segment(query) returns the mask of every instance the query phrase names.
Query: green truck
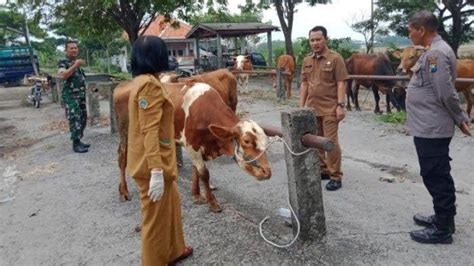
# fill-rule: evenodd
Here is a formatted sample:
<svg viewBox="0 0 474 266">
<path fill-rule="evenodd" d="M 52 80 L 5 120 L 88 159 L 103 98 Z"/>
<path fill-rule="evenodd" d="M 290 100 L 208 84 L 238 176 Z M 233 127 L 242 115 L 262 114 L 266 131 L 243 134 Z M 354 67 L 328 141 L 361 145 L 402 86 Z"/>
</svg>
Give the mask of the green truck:
<svg viewBox="0 0 474 266">
<path fill-rule="evenodd" d="M 27 46 L 12 46 L 8 47 L 4 46 L 0 46 L 0 84 L 16 84 L 23 79 L 25 75 L 30 75 L 35 73 L 31 60 L 30 55 L 30 48 Z M 36 55 L 34 55 L 33 59 L 36 66 L 39 71 L 39 64 L 38 59 Z"/>
</svg>

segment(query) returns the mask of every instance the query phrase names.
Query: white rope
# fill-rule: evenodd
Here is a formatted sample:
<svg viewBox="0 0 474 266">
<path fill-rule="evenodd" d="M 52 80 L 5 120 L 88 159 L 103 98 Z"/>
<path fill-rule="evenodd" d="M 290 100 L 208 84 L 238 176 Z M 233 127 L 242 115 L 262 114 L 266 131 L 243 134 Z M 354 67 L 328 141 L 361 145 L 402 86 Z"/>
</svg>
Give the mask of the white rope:
<svg viewBox="0 0 474 266">
<path fill-rule="evenodd" d="M 278 136 L 269 137 L 270 140 L 262 152 L 254 158 L 250 160 L 246 160 L 238 154 L 238 144 L 235 145 L 234 150 L 234 152 L 235 158 L 244 163 L 250 163 L 255 161 L 259 159 L 268 149 L 271 145 L 277 142 L 281 142 L 285 145 L 287 149 L 292 155 L 299 156 L 309 152 L 309 151 L 313 150 L 313 148 L 309 148 L 299 153 L 293 152 L 287 143 L 284 139 Z"/>
<path fill-rule="evenodd" d="M 281 248 L 285 248 L 289 247 L 294 244 L 294 242 L 298 239 L 300 232 L 300 223 L 297 216 L 294 211 L 290 203 L 289 197 L 288 199 L 288 204 L 292 214 L 293 214 L 294 219 L 296 220 L 297 226 L 297 232 L 295 236 L 291 242 L 287 244 L 283 245 L 278 244 L 271 241 L 266 238 L 263 233 L 262 226 L 265 221 L 271 217 L 267 216 L 259 223 L 259 232 L 264 241 L 276 247 Z"/>
<path fill-rule="evenodd" d="M 301 152 L 296 152 L 292 151 L 287 142 L 282 138 L 278 136 L 274 136 L 269 138 L 270 140 L 264 149 L 259 155 L 254 158 L 250 160 L 246 160 L 238 154 L 238 144 L 235 144 L 234 155 L 238 161 L 245 163 L 249 163 L 253 162 L 257 160 L 267 151 L 269 146 L 276 142 L 282 142 L 287 149 L 291 154 L 295 156 L 299 156 L 307 153 L 314 148 L 309 148 Z M 291 212 L 297 224 L 297 232 L 295 236 L 291 242 L 287 244 L 283 245 L 278 244 L 271 241 L 266 238 L 263 233 L 262 226 L 264 222 L 271 217 L 267 216 L 259 223 L 259 232 L 264 241 L 276 247 L 281 248 L 285 248 L 289 247 L 295 243 L 299 236 L 300 232 L 300 224 L 299 220 L 292 207 L 290 203 L 289 196 L 288 199 L 288 204 Z"/>
</svg>

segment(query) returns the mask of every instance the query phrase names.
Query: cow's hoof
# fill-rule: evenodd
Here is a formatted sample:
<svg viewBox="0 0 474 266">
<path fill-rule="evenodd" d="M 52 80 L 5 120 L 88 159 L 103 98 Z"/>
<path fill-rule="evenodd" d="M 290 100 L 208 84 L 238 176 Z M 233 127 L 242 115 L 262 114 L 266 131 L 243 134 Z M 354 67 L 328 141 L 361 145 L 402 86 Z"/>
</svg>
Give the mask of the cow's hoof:
<svg viewBox="0 0 474 266">
<path fill-rule="evenodd" d="M 125 194 L 120 194 L 120 201 L 123 202 L 129 201 L 131 200 L 131 196 L 127 193 Z"/>
<path fill-rule="evenodd" d="M 201 205 L 206 203 L 206 200 L 203 196 L 199 195 L 193 195 L 192 198 L 193 203 L 196 204 Z"/>
<path fill-rule="evenodd" d="M 357 111 L 361 111 L 361 108 L 360 107 L 356 107 L 355 110 Z"/>
<path fill-rule="evenodd" d="M 213 201 L 209 202 L 209 208 L 211 212 L 218 213 L 222 211 L 222 209 L 218 203 L 216 202 L 218 201 Z"/>
</svg>

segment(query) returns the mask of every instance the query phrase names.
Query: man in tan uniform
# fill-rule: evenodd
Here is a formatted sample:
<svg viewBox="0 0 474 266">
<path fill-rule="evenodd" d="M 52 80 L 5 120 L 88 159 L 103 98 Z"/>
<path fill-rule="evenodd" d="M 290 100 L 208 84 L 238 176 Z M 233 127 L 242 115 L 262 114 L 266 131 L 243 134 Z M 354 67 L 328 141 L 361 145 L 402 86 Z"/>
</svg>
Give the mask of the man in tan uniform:
<svg viewBox="0 0 474 266">
<path fill-rule="evenodd" d="M 309 35 L 310 45 L 313 51 L 309 56 L 305 57 L 302 67 L 301 74 L 300 100 L 299 105 L 302 107 L 308 107 L 312 108 L 317 118 L 318 130 L 318 135 L 331 138 L 335 145 L 334 149 L 326 154 L 320 150 L 319 154 L 321 169 L 322 170 L 321 179 L 331 179 L 326 185 L 326 189 L 331 191 L 336 190 L 342 187 L 341 152 L 338 140 L 338 123 L 344 119 L 345 115 L 344 109 L 345 103 L 345 81 L 348 77 L 347 72 L 343 58 L 337 53 L 331 50 L 327 46 L 327 30 L 321 26 L 317 26 L 310 30 Z"/>
<path fill-rule="evenodd" d="M 168 68 L 167 50 L 164 42 L 156 36 L 141 36 L 134 44 L 132 51 L 132 73 L 135 77 L 130 84 L 129 108 L 129 118 L 127 156 L 127 172 L 136 182 L 140 194 L 142 218 L 142 265 L 162 265 L 171 264 L 192 254 L 192 248 L 185 246 L 181 217 L 181 209 L 180 198 L 176 182 L 177 175 L 176 149 L 174 139 L 174 107 L 165 88 L 158 79 L 160 72 Z"/>
</svg>

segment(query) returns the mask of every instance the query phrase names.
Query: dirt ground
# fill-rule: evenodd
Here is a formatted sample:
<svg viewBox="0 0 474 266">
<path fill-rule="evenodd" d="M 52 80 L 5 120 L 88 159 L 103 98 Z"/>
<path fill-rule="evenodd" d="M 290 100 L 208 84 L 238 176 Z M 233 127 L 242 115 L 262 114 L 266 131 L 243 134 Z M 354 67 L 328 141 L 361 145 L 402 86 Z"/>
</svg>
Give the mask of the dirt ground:
<svg viewBox="0 0 474 266">
<path fill-rule="evenodd" d="M 179 186 L 182 198 L 183 220 L 186 239 L 195 249 L 195 255 L 181 264 L 256 264 L 303 264 L 400 265 L 405 264 L 474 265 L 472 250 L 474 243 L 474 214 L 473 169 L 474 139 L 461 136 L 458 131 L 451 144 L 452 172 L 455 179 L 458 213 L 456 217 L 457 229 L 453 246 L 419 245 L 409 239 L 408 232 L 417 228 L 410 219 L 418 211 L 428 213 L 432 212 L 430 198 L 421 181 L 412 139 L 404 133 L 403 126 L 384 124 L 378 121 L 372 111 L 372 95 L 361 93 L 362 112 L 350 112 L 340 127 L 340 137 L 343 150 L 343 169 L 345 173 L 342 190 L 335 192 L 323 192 L 324 205 L 328 233 L 324 241 L 303 246 L 297 245 L 287 249 L 278 249 L 263 242 L 258 233 L 258 223 L 267 215 L 273 216 L 277 207 L 286 207 L 287 183 L 283 147 L 280 143 L 270 147 L 268 153 L 273 169 L 272 179 L 259 183 L 241 171 L 230 158 L 223 157 L 208 164 L 213 184 L 217 186 L 216 196 L 225 210 L 218 214 L 210 213 L 205 205 L 192 205 L 190 197 L 190 159 L 185 153 L 185 164 L 180 170 Z M 28 91 L 28 87 L 0 88 L 0 203 L 0 229 L 0 265 L 140 265 L 140 235 L 133 230 L 140 222 L 138 194 L 132 180 L 128 179 L 133 200 L 123 203 L 118 200 L 117 136 L 111 135 L 108 123 L 108 101 L 101 100 L 102 123 L 86 129 L 84 141 L 93 145 L 87 154 L 73 154 L 63 109 L 47 96 L 40 110 L 26 105 L 24 99 Z M 296 106 L 296 99 L 278 104 L 268 82 L 262 79 L 254 79 L 251 84 L 252 93 L 240 96 L 238 111 L 239 115 L 267 125 L 280 126 L 280 111 Z M 276 217 L 265 226 L 265 231 L 274 241 L 283 242 L 291 240 L 291 229 L 285 228 Z"/>
</svg>

